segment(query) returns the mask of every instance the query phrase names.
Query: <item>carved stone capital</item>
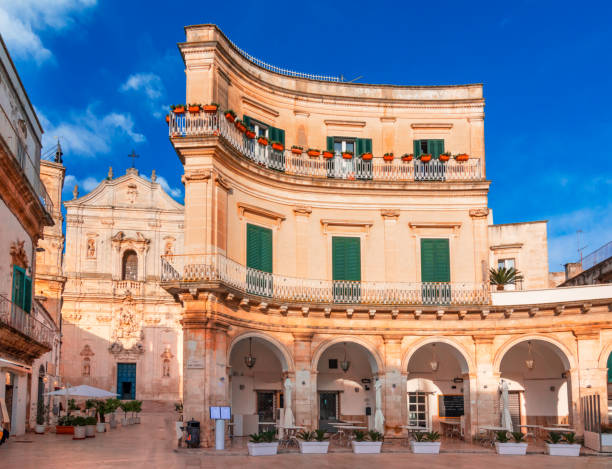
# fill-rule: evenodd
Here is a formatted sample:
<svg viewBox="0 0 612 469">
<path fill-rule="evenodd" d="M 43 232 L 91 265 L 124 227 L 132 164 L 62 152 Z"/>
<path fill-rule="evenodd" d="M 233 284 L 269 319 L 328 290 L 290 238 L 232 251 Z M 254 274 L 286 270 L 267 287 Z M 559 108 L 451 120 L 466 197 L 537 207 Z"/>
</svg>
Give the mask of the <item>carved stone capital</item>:
<svg viewBox="0 0 612 469">
<path fill-rule="evenodd" d="M 489 213 L 489 209 L 485 207 L 481 208 L 469 209 L 469 216 L 473 218 L 485 218 L 487 217 Z"/>
<path fill-rule="evenodd" d="M 185 173 L 182 177 L 182 183 L 189 182 L 194 182 L 207 180 L 211 178 L 211 170 L 198 169 L 196 170 L 192 170 Z"/>
</svg>

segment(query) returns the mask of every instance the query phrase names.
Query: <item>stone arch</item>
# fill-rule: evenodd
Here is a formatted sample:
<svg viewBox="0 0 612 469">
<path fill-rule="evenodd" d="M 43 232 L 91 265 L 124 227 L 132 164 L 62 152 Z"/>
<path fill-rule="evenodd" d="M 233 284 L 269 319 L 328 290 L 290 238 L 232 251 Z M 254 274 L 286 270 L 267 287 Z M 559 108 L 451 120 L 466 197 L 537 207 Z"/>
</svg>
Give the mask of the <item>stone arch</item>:
<svg viewBox="0 0 612 469">
<path fill-rule="evenodd" d="M 374 374 L 384 372 L 384 362 L 373 344 L 358 337 L 354 336 L 342 336 L 327 340 L 318 345 L 313 354 L 311 364 L 311 370 L 316 372 L 318 368 L 318 362 L 325 351 L 332 346 L 339 343 L 348 342 L 362 346 L 368 353 L 367 354 L 371 369 Z"/>
<path fill-rule="evenodd" d="M 260 339 L 267 344 L 269 350 L 273 352 L 281 364 L 282 370 L 284 372 L 294 372 L 295 368 L 293 358 L 288 349 L 276 338 L 263 332 L 253 331 L 248 331 L 235 336 L 232 340 L 229 346 L 227 356 L 229 361 L 233 349 L 237 343 L 245 339 L 252 338 L 256 338 Z"/>
<path fill-rule="evenodd" d="M 602 351 L 599 356 L 598 361 L 599 368 L 608 368 L 608 360 L 611 353 L 612 355 L 612 341 L 602 347 Z"/>
<path fill-rule="evenodd" d="M 435 336 L 433 337 L 427 337 L 420 340 L 413 344 L 403 357 L 401 370 L 406 371 L 413 355 L 421 348 L 426 345 L 434 343 L 443 343 L 450 346 L 453 354 L 459 363 L 462 373 L 472 373 L 475 369 L 475 365 L 473 359 L 463 345 L 449 338 L 441 336 Z"/>
<path fill-rule="evenodd" d="M 568 371 L 576 368 L 576 361 L 574 356 L 568 348 L 555 338 L 541 334 L 530 334 L 512 338 L 511 338 L 496 350 L 493 362 L 493 373 L 501 373 L 501 364 L 504 357 L 514 346 L 527 341 L 538 341 L 547 343 L 560 359 Z"/>
</svg>

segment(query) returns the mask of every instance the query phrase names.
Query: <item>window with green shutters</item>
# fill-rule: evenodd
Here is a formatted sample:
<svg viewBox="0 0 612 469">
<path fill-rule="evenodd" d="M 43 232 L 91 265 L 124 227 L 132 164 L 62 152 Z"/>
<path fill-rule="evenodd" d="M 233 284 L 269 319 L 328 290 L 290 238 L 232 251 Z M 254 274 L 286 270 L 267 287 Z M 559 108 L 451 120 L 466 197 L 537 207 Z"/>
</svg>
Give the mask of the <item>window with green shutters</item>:
<svg viewBox="0 0 612 469">
<path fill-rule="evenodd" d="M 271 142 L 279 142 L 285 145 L 285 133 L 284 129 L 279 129 L 267 124 L 257 120 L 247 115 L 243 115 L 243 121 L 247 127 L 252 127 L 255 131 L 258 136 L 264 136 L 268 138 Z"/>
<path fill-rule="evenodd" d="M 421 282 L 450 282 L 450 268 L 449 239 L 421 239 Z"/>
<path fill-rule="evenodd" d="M 247 274 L 246 279 L 248 292 L 260 296 L 272 296 L 272 289 L 273 253 L 272 230 L 257 225 L 247 224 L 247 243 L 246 256 Z"/>
<path fill-rule="evenodd" d="M 360 297 L 361 266 L 360 243 L 360 238 L 354 237 L 332 237 L 332 266 L 333 288 L 334 301 L 338 303 L 351 303 L 358 302 Z"/>
<path fill-rule="evenodd" d="M 31 287 L 31 278 L 27 276 L 24 269 L 18 266 L 14 265 L 13 268 L 12 302 L 27 312 L 30 312 L 31 308 L 31 298 L 32 294 Z"/>
<path fill-rule="evenodd" d="M 437 159 L 440 154 L 444 152 L 444 139 L 429 139 L 425 140 L 413 140 L 413 150 L 415 158 L 416 158 L 423 154 L 431 154 L 433 159 Z"/>
<path fill-rule="evenodd" d="M 608 382 L 611 383 L 612 383 L 612 353 L 611 353 L 608 358 L 607 362 L 608 374 Z"/>
</svg>

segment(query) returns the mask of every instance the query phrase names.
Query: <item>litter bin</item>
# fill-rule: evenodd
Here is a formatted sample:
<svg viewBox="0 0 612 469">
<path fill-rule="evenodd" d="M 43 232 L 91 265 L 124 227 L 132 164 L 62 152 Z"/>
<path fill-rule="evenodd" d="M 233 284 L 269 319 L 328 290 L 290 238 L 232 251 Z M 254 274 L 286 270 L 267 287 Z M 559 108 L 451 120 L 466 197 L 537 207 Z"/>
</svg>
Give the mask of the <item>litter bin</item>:
<svg viewBox="0 0 612 469">
<path fill-rule="evenodd" d="M 186 443 L 189 448 L 196 448 L 200 446 L 200 422 L 196 421 L 192 418 L 192 419 L 188 421 L 186 429 L 187 435 L 185 439 Z"/>
</svg>

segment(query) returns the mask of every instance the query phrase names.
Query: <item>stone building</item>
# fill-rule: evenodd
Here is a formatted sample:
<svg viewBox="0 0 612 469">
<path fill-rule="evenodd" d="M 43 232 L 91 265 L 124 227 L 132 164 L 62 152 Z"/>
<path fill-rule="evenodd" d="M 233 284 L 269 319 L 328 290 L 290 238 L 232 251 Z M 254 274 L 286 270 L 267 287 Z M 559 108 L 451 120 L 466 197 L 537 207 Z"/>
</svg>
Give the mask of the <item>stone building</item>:
<svg viewBox="0 0 612 469">
<path fill-rule="evenodd" d="M 184 167 L 185 204 L 183 253 L 161 258 L 162 287 L 172 294 L 182 310 L 184 416 L 201 421 L 204 445 L 213 444 L 209 405 L 232 405 L 236 435 L 256 430 L 260 421 L 278 420 L 285 409 L 287 386 L 292 390 L 291 409 L 297 423 L 314 429 L 338 418 L 359 421 L 393 436 L 407 423 L 440 430 L 447 422 L 459 422 L 463 434 L 475 436 L 482 425 L 500 424 L 500 380 L 509 381 L 514 423 L 568 423 L 583 432 L 584 398 L 606 399 L 606 361 L 612 349 L 611 286 L 547 289 L 546 230 L 541 224 L 506 229 L 490 225 L 484 139 L 483 85 L 406 86 L 345 83 L 332 77 L 296 73 L 268 65 L 243 53 L 213 24 L 186 27 L 186 42 L 179 44 L 186 71 L 186 103 L 219 103 L 221 111 L 172 113 L 169 120 L 169 138 Z M 526 277 L 523 290 L 491 292 L 487 272 L 492 263 L 512 258 Z M 224 115 L 228 108 L 235 112 L 239 124 Z M 445 152 L 467 156 L 446 158 Z"/>
<path fill-rule="evenodd" d="M 122 399 L 144 399 L 179 400 L 181 395 L 182 353 L 182 332 L 178 322 L 180 309 L 171 296 L 159 287 L 160 269 L 160 255 L 182 254 L 184 207 L 165 193 L 153 174 L 149 180 L 140 176 L 137 169 L 131 167 L 124 176 L 113 178 L 111 169 L 107 178 L 92 192 L 79 198 L 76 189 L 73 200 L 64 203 L 66 210 L 66 248 L 63 271 L 66 278 L 62 311 L 63 324 L 62 375 L 65 384 L 73 385 L 86 384 L 117 392 Z"/>
<path fill-rule="evenodd" d="M 56 208 L 40 177 L 42 128 L 5 45 L 0 37 L 0 180 L 0 270 L 0 424 L 10 428 L 11 434 L 21 434 L 25 432 L 31 402 L 36 402 L 36 398 L 31 395 L 33 367 L 38 366 L 36 359 L 51 351 L 57 339 L 57 328 L 43 307 L 35 298 L 32 283 L 37 273 L 35 253 L 37 242 L 43 235 L 43 228 L 52 226 Z"/>
</svg>

